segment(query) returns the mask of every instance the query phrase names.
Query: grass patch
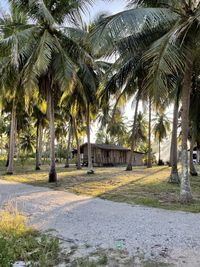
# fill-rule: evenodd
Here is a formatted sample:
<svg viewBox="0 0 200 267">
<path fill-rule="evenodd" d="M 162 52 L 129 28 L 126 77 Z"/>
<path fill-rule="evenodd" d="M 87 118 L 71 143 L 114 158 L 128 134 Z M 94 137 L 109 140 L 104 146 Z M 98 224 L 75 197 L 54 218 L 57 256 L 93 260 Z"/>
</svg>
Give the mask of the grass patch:
<svg viewBox="0 0 200 267">
<path fill-rule="evenodd" d="M 10 181 L 22 182 L 34 185 L 45 186 L 58 190 L 64 190 L 79 194 L 83 194 L 119 202 L 125 202 L 131 204 L 138 204 L 147 206 L 167 209 L 172 210 L 178 210 L 194 212 L 200 212 L 200 181 L 199 177 L 191 177 L 191 185 L 194 198 L 194 203 L 187 205 L 183 205 L 179 203 L 179 195 L 180 189 L 178 185 L 168 184 L 168 178 L 170 174 L 170 168 L 165 166 L 160 167 L 156 166 L 150 169 L 143 167 L 134 167 L 132 172 L 126 172 L 123 167 L 109 168 L 96 168 L 94 175 L 87 175 L 87 169 L 77 170 L 74 168 L 63 169 L 64 164 L 57 166 L 58 178 L 58 184 L 50 184 L 47 182 L 48 178 L 48 165 L 41 166 L 42 170 L 40 171 L 34 171 L 34 165 L 30 163 L 25 165 L 23 169 L 16 165 L 16 172 L 13 176 L 5 175 L 5 167 L 0 163 L 0 178 Z M 200 168 L 198 167 L 199 172 L 200 172 Z"/>
<path fill-rule="evenodd" d="M 62 253 L 60 247 L 59 241 L 57 238 L 44 233 L 42 234 L 27 226 L 25 217 L 15 211 L 10 212 L 6 211 L 1 211 L 0 214 L 0 267 L 11 267 L 15 262 L 20 261 L 24 262 L 26 266 L 35 266 L 52 267 L 64 261 L 65 261 L 65 257 Z"/>
<path fill-rule="evenodd" d="M 73 267 L 94 267 L 107 266 L 108 260 L 108 258 L 106 254 L 103 253 L 99 255 L 95 258 L 97 259 L 91 259 L 91 258 L 90 254 L 89 256 L 79 258 L 72 261 L 70 266 Z"/>
</svg>

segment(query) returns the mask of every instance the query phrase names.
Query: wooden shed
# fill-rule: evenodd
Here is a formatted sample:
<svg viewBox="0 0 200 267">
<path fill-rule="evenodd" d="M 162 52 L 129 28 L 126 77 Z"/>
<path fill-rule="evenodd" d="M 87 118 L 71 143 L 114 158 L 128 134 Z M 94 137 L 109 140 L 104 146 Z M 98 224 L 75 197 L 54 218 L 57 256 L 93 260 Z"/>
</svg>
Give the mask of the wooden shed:
<svg viewBox="0 0 200 267">
<path fill-rule="evenodd" d="M 130 156 L 130 149 L 115 145 L 107 144 L 91 144 L 92 156 L 93 165 L 96 166 L 100 167 L 105 166 L 113 166 L 126 165 Z M 144 163 L 143 159 L 145 154 L 144 153 L 136 152 L 135 150 L 133 160 L 133 165 L 137 166 L 141 166 L 145 164 Z M 85 144 L 81 145 L 80 149 L 81 151 L 81 155 L 82 163 L 87 166 L 88 158 L 88 146 L 86 142 Z"/>
</svg>

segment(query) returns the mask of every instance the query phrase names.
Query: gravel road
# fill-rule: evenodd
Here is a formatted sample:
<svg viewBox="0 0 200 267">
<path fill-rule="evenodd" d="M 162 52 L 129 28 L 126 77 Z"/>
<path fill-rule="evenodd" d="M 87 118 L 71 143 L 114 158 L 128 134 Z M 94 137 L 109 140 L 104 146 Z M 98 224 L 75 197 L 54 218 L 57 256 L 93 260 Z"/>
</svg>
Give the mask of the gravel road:
<svg viewBox="0 0 200 267">
<path fill-rule="evenodd" d="M 195 214 L 183 212 L 176 212 L 138 206 L 132 206 L 127 204 L 114 202 L 83 196 L 79 196 L 67 192 L 57 191 L 42 187 L 37 187 L 29 185 L 0 180 L 0 207 L 3 207 L 10 202 L 26 215 L 29 219 L 30 224 L 39 229 L 45 230 L 50 228 L 56 230 L 59 236 L 67 240 L 72 240 L 79 245 L 89 245 L 93 247 L 112 248 L 119 246 L 123 249 L 128 251 L 129 255 L 143 254 L 145 258 L 162 258 L 177 266 L 200 267 L 200 214 Z"/>
</svg>

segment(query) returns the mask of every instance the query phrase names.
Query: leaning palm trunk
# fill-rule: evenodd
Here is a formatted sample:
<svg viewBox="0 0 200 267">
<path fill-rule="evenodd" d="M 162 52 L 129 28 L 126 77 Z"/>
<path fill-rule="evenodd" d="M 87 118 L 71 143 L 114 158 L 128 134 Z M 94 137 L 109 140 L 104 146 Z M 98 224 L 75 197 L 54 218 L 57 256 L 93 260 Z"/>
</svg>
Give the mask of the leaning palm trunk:
<svg viewBox="0 0 200 267">
<path fill-rule="evenodd" d="M 189 127 L 189 114 L 190 96 L 190 92 L 191 84 L 193 69 L 193 65 L 190 61 L 190 63 L 188 63 L 185 70 L 185 74 L 183 82 L 182 95 L 182 124 L 181 122 L 182 130 L 182 171 L 181 182 L 180 197 L 180 201 L 183 203 L 188 203 L 192 201 L 192 196 L 188 172 L 188 160 L 187 143 Z"/>
<path fill-rule="evenodd" d="M 151 98 L 149 98 L 149 120 L 148 125 L 149 123 L 148 128 L 148 155 L 147 164 L 147 168 L 152 168 L 152 163 L 151 148 Z"/>
<path fill-rule="evenodd" d="M 194 134 L 192 134 L 190 142 L 190 174 L 193 176 L 197 176 L 198 174 L 195 168 L 193 161 L 193 155 L 194 141 Z"/>
<path fill-rule="evenodd" d="M 173 120 L 173 128 L 172 132 L 171 147 L 170 155 L 171 173 L 169 178 L 169 182 L 172 183 L 180 183 L 180 179 L 178 174 L 177 161 L 177 136 L 178 118 L 178 102 L 176 98 L 174 105 Z"/>
<path fill-rule="evenodd" d="M 40 162 L 39 147 L 40 131 L 40 123 L 38 119 L 37 123 L 36 136 L 36 165 L 35 169 L 38 170 L 40 170 Z"/>
<path fill-rule="evenodd" d="M 9 140 L 9 144 L 8 161 L 7 174 L 13 174 L 13 168 L 14 158 L 15 142 L 16 123 L 16 103 L 14 98 L 13 102 L 11 116 L 10 133 Z"/>
<path fill-rule="evenodd" d="M 50 79 L 48 79 L 47 82 L 47 94 L 48 112 L 49 121 L 50 139 L 50 163 L 49 178 L 49 182 L 57 182 L 57 177 L 55 161 L 55 134 L 54 115 L 54 90 L 52 86 L 51 85 Z"/>
<path fill-rule="evenodd" d="M 77 169 L 81 169 L 81 163 L 80 150 L 80 146 L 77 130 L 75 118 L 73 118 L 73 128 L 76 141 L 77 147 Z"/>
<path fill-rule="evenodd" d="M 90 106 L 88 102 L 87 109 L 87 133 L 88 153 L 88 172 L 86 173 L 91 174 L 93 174 L 94 173 L 92 161 L 91 143 L 90 140 Z"/>
<path fill-rule="evenodd" d="M 131 141 L 131 147 L 130 156 L 128 161 L 128 165 L 127 166 L 126 171 L 132 171 L 133 158 L 134 154 L 135 137 L 136 125 L 137 115 L 138 109 L 139 99 L 139 95 L 138 93 L 136 100 L 136 104 L 134 118 L 133 126 L 132 130 Z"/>
<path fill-rule="evenodd" d="M 66 157 L 65 166 L 63 167 L 68 168 L 69 168 L 69 157 L 70 149 L 71 137 L 72 129 L 71 131 L 71 126 L 69 126 L 68 141 L 67 146 L 67 150 Z"/>
</svg>

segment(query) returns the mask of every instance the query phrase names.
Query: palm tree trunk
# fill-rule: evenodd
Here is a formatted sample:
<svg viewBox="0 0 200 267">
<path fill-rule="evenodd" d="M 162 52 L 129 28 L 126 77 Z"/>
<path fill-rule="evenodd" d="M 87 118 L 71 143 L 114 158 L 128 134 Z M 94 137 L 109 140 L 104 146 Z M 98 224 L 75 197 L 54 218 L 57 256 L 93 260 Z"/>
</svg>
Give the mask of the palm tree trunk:
<svg viewBox="0 0 200 267">
<path fill-rule="evenodd" d="M 132 130 L 131 141 L 131 147 L 130 156 L 128 160 L 128 164 L 126 170 L 127 171 L 132 171 L 133 157 L 134 153 L 135 137 L 136 123 L 138 110 L 139 100 L 139 92 L 136 98 L 136 104 L 134 118 L 133 126 Z"/>
<path fill-rule="evenodd" d="M 3 134 L 1 134 L 1 157 L 3 154 Z"/>
<path fill-rule="evenodd" d="M 49 182 L 57 182 L 57 177 L 55 161 L 55 132 L 54 113 L 54 90 L 52 84 L 51 86 L 51 82 L 50 77 L 48 77 L 47 82 L 47 94 L 48 112 L 49 121 L 50 137 L 50 163 L 49 178 Z"/>
<path fill-rule="evenodd" d="M 81 162 L 80 151 L 80 147 L 78 135 L 77 131 L 76 122 L 74 118 L 73 119 L 73 128 L 76 141 L 77 147 L 77 169 L 81 169 Z"/>
<path fill-rule="evenodd" d="M 171 167 L 172 167 L 172 166 L 173 158 L 172 160 L 173 154 L 173 140 L 172 142 L 173 136 L 173 129 L 172 131 L 172 135 L 170 149 L 170 153 L 169 162 L 168 166 Z"/>
<path fill-rule="evenodd" d="M 171 146 L 170 155 L 171 173 L 169 178 L 169 182 L 172 183 L 180 183 L 180 179 L 178 174 L 177 161 L 177 136 L 178 118 L 178 102 L 176 98 L 174 105 L 173 120 L 173 128 L 172 133 Z"/>
<path fill-rule="evenodd" d="M 193 65 L 190 61 L 190 63 L 188 63 L 186 67 L 185 72 L 183 83 L 182 94 L 182 124 L 181 122 L 182 130 L 182 171 L 181 182 L 180 197 L 180 201 L 183 203 L 188 203 L 192 201 L 192 196 L 188 172 L 188 153 L 187 144 L 189 125 L 189 114 L 190 96 L 190 92 L 191 84 L 193 69 Z"/>
<path fill-rule="evenodd" d="M 8 146 L 7 157 L 5 167 L 8 167 L 9 163 L 9 143 Z M 9 142 L 10 144 L 10 141 Z"/>
<path fill-rule="evenodd" d="M 151 98 L 149 98 L 149 120 L 148 125 L 149 123 L 148 128 L 148 155 L 147 164 L 147 168 L 152 168 L 152 163 L 151 148 Z"/>
<path fill-rule="evenodd" d="M 193 155 L 194 141 L 194 135 L 192 134 L 190 142 L 190 174 L 193 176 L 198 176 L 198 174 L 195 168 L 193 161 Z"/>
<path fill-rule="evenodd" d="M 200 154 L 199 143 L 197 141 L 197 164 L 200 164 Z"/>
<path fill-rule="evenodd" d="M 39 143 L 38 147 L 39 153 L 39 167 L 42 163 L 42 158 L 43 144 L 43 128 L 40 122 L 39 129 Z"/>
<path fill-rule="evenodd" d="M 66 160 L 64 168 L 65 166 L 65 168 L 69 168 L 69 158 L 70 148 L 71 136 L 72 132 L 71 125 L 69 126 L 68 141 L 67 147 Z"/>
<path fill-rule="evenodd" d="M 158 165 L 162 164 L 161 163 L 160 160 L 161 162 L 160 153 L 161 155 L 160 148 L 160 144 L 161 142 L 159 138 L 159 154 L 158 161 Z"/>
<path fill-rule="evenodd" d="M 38 170 L 40 170 L 39 161 L 39 131 L 40 123 L 38 119 L 37 123 L 36 136 L 36 165 L 35 169 Z"/>
<path fill-rule="evenodd" d="M 8 161 L 7 174 L 13 174 L 13 167 L 14 159 L 15 141 L 16 123 L 16 102 L 14 98 L 13 101 L 13 102 L 11 114 L 10 134 L 9 139 L 9 144 Z"/>
<path fill-rule="evenodd" d="M 87 122 L 87 135 L 88 151 L 88 172 L 86 173 L 91 174 L 93 174 L 94 173 L 92 161 L 92 153 L 91 149 L 90 134 L 90 106 L 88 102 L 87 109 L 87 115 L 86 113 L 87 120 L 86 118 Z"/>
</svg>

